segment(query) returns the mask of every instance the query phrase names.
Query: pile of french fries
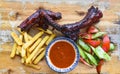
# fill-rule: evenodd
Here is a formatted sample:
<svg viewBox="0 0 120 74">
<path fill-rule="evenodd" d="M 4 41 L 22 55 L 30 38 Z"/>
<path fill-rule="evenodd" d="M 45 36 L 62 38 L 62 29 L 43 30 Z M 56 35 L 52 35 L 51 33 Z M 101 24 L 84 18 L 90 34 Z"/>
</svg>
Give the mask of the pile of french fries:
<svg viewBox="0 0 120 74">
<path fill-rule="evenodd" d="M 37 28 L 41 31 L 32 37 L 26 32 L 22 32 L 19 28 L 18 30 L 20 33 L 19 37 L 15 32 L 10 33 L 12 34 L 11 35 L 14 40 L 14 44 L 11 52 L 10 57 L 13 58 L 16 56 L 14 55 L 19 55 L 21 58 L 21 63 L 22 63 L 28 66 L 32 67 L 36 69 L 40 69 L 40 67 L 41 66 L 37 65 L 42 58 L 44 57 L 45 53 L 46 46 L 51 42 L 56 35 L 51 31 L 47 29 L 46 31 L 41 28 Z"/>
</svg>

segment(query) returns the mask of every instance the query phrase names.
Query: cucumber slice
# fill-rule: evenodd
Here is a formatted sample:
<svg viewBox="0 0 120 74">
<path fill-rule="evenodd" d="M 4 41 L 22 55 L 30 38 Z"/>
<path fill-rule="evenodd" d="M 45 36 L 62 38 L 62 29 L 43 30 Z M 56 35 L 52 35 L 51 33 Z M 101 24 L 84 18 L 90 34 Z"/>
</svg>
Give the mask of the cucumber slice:
<svg viewBox="0 0 120 74">
<path fill-rule="evenodd" d="M 90 46 L 94 52 L 98 57 L 100 59 L 105 59 L 106 61 L 111 60 L 110 56 L 99 46 L 95 48 L 91 46 Z"/>
<path fill-rule="evenodd" d="M 96 67 L 98 65 L 96 59 L 90 54 L 86 52 L 85 53 L 93 65 L 94 64 Z"/>
<path fill-rule="evenodd" d="M 107 33 L 105 32 L 98 32 L 92 35 L 92 39 L 97 39 L 95 38 L 101 37 Z"/>
<path fill-rule="evenodd" d="M 91 50 L 91 49 L 85 42 L 80 39 L 79 38 L 78 43 L 85 51 L 90 52 Z"/>
<path fill-rule="evenodd" d="M 77 45 L 80 55 L 83 59 L 86 59 L 88 57 L 86 55 L 82 49 L 79 45 Z"/>
</svg>

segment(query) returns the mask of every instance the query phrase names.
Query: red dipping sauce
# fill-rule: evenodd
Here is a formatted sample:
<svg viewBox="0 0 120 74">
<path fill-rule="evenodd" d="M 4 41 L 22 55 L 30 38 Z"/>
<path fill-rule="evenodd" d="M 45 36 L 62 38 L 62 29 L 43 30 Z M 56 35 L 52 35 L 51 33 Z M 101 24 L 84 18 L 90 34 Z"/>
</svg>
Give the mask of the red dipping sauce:
<svg viewBox="0 0 120 74">
<path fill-rule="evenodd" d="M 71 44 L 66 41 L 57 41 L 59 42 L 55 42 L 50 49 L 50 53 L 49 56 L 51 61 L 56 67 L 61 68 L 66 68 L 70 66 L 74 61 L 75 59 L 75 51 L 72 45 L 73 44 Z"/>
</svg>

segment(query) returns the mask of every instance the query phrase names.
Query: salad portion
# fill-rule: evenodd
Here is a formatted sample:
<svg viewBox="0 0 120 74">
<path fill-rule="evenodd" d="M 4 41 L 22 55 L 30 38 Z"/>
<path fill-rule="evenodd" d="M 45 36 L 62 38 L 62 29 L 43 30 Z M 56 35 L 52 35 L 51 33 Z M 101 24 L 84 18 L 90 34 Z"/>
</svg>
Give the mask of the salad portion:
<svg viewBox="0 0 120 74">
<path fill-rule="evenodd" d="M 99 29 L 98 28 L 94 26 L 89 26 L 91 27 L 88 27 L 84 33 L 80 33 L 79 36 L 79 38 L 77 42 L 77 45 L 79 49 L 80 57 L 81 57 L 80 60 L 81 62 L 90 67 L 96 66 L 96 71 L 97 69 L 98 74 L 100 74 L 101 68 L 104 62 L 107 61 L 111 60 L 110 53 L 112 51 L 115 49 L 115 45 L 111 42 L 109 37 L 106 32 L 99 31 L 101 30 Z"/>
</svg>

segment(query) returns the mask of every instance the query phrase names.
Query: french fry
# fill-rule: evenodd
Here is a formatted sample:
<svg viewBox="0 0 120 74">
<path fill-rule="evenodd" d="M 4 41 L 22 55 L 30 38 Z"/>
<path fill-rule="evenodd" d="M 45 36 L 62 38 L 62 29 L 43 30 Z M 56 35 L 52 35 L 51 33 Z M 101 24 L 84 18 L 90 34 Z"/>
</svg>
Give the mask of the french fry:
<svg viewBox="0 0 120 74">
<path fill-rule="evenodd" d="M 21 53 L 22 45 L 18 45 L 17 48 L 17 52 L 16 52 L 18 56 L 20 54 L 21 56 Z M 19 37 L 21 41 L 23 40 L 23 36 L 22 33 Z"/>
<path fill-rule="evenodd" d="M 22 42 L 23 40 L 23 35 L 20 35 L 19 37 Z"/>
<path fill-rule="evenodd" d="M 53 34 L 53 32 L 48 29 L 46 31 L 41 28 L 37 28 L 42 31 L 43 31 L 48 34 Z"/>
<path fill-rule="evenodd" d="M 30 47 L 29 52 L 31 53 L 38 45 L 42 39 L 40 38 Z"/>
<path fill-rule="evenodd" d="M 25 63 L 25 59 L 23 57 L 21 60 L 21 63 Z"/>
<path fill-rule="evenodd" d="M 22 45 L 22 42 L 15 32 L 12 32 L 11 35 L 15 41 L 18 45 Z"/>
<path fill-rule="evenodd" d="M 25 57 L 26 55 L 26 48 L 25 50 L 22 46 L 21 53 L 21 57 Z"/>
<path fill-rule="evenodd" d="M 45 31 L 41 28 L 38 28 L 38 30 L 43 31 Z"/>
<path fill-rule="evenodd" d="M 27 48 L 35 42 L 39 37 L 43 35 L 44 32 L 39 32 L 39 33 L 35 35 L 32 39 L 24 44 L 23 47 L 25 50 Z"/>
<path fill-rule="evenodd" d="M 51 35 L 47 41 L 46 44 L 47 45 L 51 42 L 56 35 L 55 34 L 51 34 Z"/>
<path fill-rule="evenodd" d="M 19 52 L 16 48 L 16 55 L 19 55 Z"/>
<path fill-rule="evenodd" d="M 27 62 L 28 64 L 38 51 L 40 51 L 40 48 L 44 45 L 47 40 L 48 40 L 49 36 L 45 36 L 36 48 L 30 55 L 26 60 L 26 64 Z"/>
<path fill-rule="evenodd" d="M 21 63 L 27 64 L 26 63 L 27 56 L 26 58 L 26 56 L 21 58 Z"/>
<path fill-rule="evenodd" d="M 37 63 L 43 58 L 45 54 L 45 49 L 34 61 L 33 63 L 35 64 L 39 64 Z"/>
<path fill-rule="evenodd" d="M 14 58 L 16 53 L 17 45 L 17 43 L 14 43 L 10 56 L 12 58 Z"/>
<path fill-rule="evenodd" d="M 38 70 L 41 68 L 39 65 L 30 64 L 26 64 L 26 66 L 29 66 Z"/>
<path fill-rule="evenodd" d="M 28 58 L 30 55 L 29 48 L 27 48 L 27 51 L 26 54 Z"/>
<path fill-rule="evenodd" d="M 17 55 L 21 54 L 21 51 L 22 47 L 18 45 L 17 48 Z"/>
<path fill-rule="evenodd" d="M 53 34 L 52 31 L 51 31 L 48 29 L 44 32 L 48 34 Z"/>
<path fill-rule="evenodd" d="M 27 42 L 29 41 L 28 36 L 28 35 L 25 31 L 24 35 L 24 39 L 26 43 Z"/>
<path fill-rule="evenodd" d="M 32 61 L 34 61 L 40 53 L 44 50 L 45 50 L 45 48 L 41 48 L 39 52 L 38 50 L 38 52 L 32 59 Z"/>
</svg>

